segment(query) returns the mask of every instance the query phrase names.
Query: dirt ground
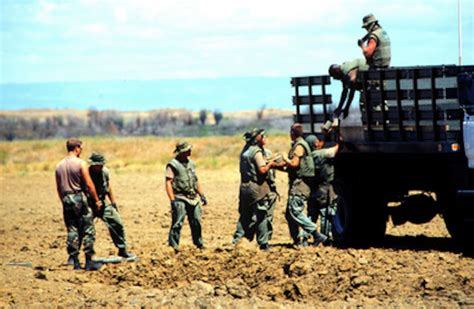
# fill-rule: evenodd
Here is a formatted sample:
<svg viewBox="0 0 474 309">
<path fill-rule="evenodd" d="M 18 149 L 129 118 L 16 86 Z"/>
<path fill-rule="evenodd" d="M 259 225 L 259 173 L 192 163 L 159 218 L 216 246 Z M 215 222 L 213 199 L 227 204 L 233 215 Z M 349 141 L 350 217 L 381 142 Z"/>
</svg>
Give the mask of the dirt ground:
<svg viewBox="0 0 474 309">
<path fill-rule="evenodd" d="M 259 252 L 256 243 L 244 241 L 235 247 L 230 244 L 237 217 L 238 171 L 210 170 L 197 170 L 210 204 L 204 208 L 203 231 L 206 248 L 200 252 L 192 246 L 188 223 L 183 227 L 181 252 L 175 254 L 166 244 L 170 220 L 169 203 L 164 192 L 163 169 L 154 173 L 134 172 L 112 172 L 111 179 L 124 221 L 131 251 L 140 257 L 141 261 L 133 263 L 107 264 L 98 272 L 75 271 L 65 264 L 67 257 L 65 242 L 66 235 L 60 202 L 55 194 L 54 180 L 52 172 L 45 173 L 0 175 L 0 306 L 60 306 L 65 307 L 85 305 L 89 306 L 239 308 L 340 307 L 348 306 L 431 307 L 474 307 L 474 259 L 465 255 L 451 242 L 442 218 L 436 217 L 430 224 L 394 226 L 389 221 L 386 242 L 378 247 L 358 248 L 311 247 L 296 250 L 289 247 L 290 239 L 284 215 L 286 195 L 282 194 L 276 213 L 271 252 Z M 97 221 L 96 256 L 105 257 L 116 253 L 104 223 Z M 286 175 L 279 174 L 278 186 L 282 193 L 286 191 Z M 10 262 L 31 262 L 31 266 L 11 266 Z"/>
</svg>

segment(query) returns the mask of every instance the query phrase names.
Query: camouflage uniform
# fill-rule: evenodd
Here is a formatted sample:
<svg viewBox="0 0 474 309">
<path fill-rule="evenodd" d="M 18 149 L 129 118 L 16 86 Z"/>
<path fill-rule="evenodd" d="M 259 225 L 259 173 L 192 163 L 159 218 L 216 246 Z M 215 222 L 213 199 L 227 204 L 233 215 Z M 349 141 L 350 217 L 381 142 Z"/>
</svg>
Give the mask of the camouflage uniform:
<svg viewBox="0 0 474 309">
<path fill-rule="evenodd" d="M 327 150 L 325 149 L 321 149 L 317 150 L 313 150 L 311 154 L 313 158 L 315 167 L 316 175 L 314 189 L 311 194 L 308 204 L 308 215 L 313 222 L 317 222 L 319 215 L 321 216 L 320 227 L 321 227 L 320 231 L 332 240 L 333 238 L 332 227 L 332 223 L 337 211 L 337 196 L 333 188 L 334 172 L 333 158 L 328 158 L 326 154 Z"/>
<path fill-rule="evenodd" d="M 83 192 L 71 193 L 66 193 L 62 200 L 64 220 L 67 230 L 67 251 L 69 255 L 74 257 L 79 255 L 81 244 L 82 241 L 84 247 L 83 249 L 86 256 L 93 256 L 94 254 L 95 230 L 93 222 L 93 215 L 92 210 L 88 207 L 87 198 Z"/>
<path fill-rule="evenodd" d="M 324 238 L 324 235 L 320 235 L 316 230 L 316 226 L 304 213 L 305 204 L 309 198 L 311 190 L 310 185 L 314 177 L 314 163 L 310 154 L 311 151 L 309 146 L 302 137 L 298 137 L 294 142 L 288 156 L 290 160 L 294 157 L 296 148 L 301 145 L 304 149 L 304 154 L 300 159 L 300 164 L 298 168 L 288 168 L 289 178 L 289 190 L 287 207 L 285 215 L 288 223 L 290 234 L 295 244 L 299 244 L 301 240 L 302 235 L 309 234 L 313 235 L 317 239 Z"/>
<path fill-rule="evenodd" d="M 84 245 L 84 251 L 87 257 L 91 257 L 94 253 L 95 230 L 93 222 L 93 215 L 92 210 L 88 206 L 84 181 L 82 176 L 81 167 L 84 161 L 74 156 L 68 156 L 56 165 L 55 173 L 58 192 L 63 206 L 64 221 L 67 229 L 67 250 L 70 256 L 77 259 L 82 242 Z"/>
<path fill-rule="evenodd" d="M 382 28 L 378 28 L 371 33 L 370 38 L 376 40 L 377 46 L 371 58 L 367 60 L 368 63 L 371 69 L 378 68 L 386 68 L 390 66 L 391 58 L 391 46 L 390 39 L 386 31 Z"/>
<path fill-rule="evenodd" d="M 94 173 L 90 168 L 90 174 L 96 188 L 97 193 L 99 198 L 102 202 L 104 206 L 103 213 L 99 215 L 99 218 L 102 219 L 108 228 L 111 237 L 115 246 L 120 249 L 126 249 L 127 247 L 123 222 L 121 217 L 117 209 L 115 204 L 106 204 L 106 198 L 108 193 L 109 185 L 109 170 L 104 166 L 100 173 Z M 93 205 L 93 200 L 88 202 Z"/>
<path fill-rule="evenodd" d="M 275 182 L 275 175 L 273 169 L 264 175 L 258 174 L 255 157 L 260 151 L 265 159 L 271 157 L 271 152 L 256 145 L 246 144 L 241 153 L 240 160 L 240 165 L 241 181 L 239 197 L 239 213 L 240 215 L 236 230 L 233 237 L 233 243 L 237 243 L 244 236 L 251 241 L 256 233 L 257 237 L 257 243 L 261 246 L 266 245 L 272 236 L 273 230 L 273 218 L 277 200 L 277 196 Z"/>
<path fill-rule="evenodd" d="M 171 207 L 172 215 L 172 224 L 169 233 L 169 245 L 176 249 L 179 247 L 180 235 L 184 220 L 187 214 L 191 230 L 192 237 L 194 245 L 200 248 L 203 247 L 201 220 L 202 211 L 201 210 L 201 199 L 197 191 L 197 185 L 198 179 L 196 173 L 195 163 L 190 159 L 186 162 L 182 162 L 177 159 L 172 159 L 167 165 L 167 169 L 170 168 L 173 174 L 173 191 L 175 195 L 175 199 L 172 203 Z"/>
</svg>

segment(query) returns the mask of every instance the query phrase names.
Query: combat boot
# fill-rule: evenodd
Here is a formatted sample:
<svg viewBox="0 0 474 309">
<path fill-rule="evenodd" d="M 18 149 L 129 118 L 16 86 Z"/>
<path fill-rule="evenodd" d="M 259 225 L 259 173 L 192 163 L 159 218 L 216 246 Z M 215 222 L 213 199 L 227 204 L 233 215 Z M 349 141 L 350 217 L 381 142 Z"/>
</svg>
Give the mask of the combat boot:
<svg viewBox="0 0 474 309">
<path fill-rule="evenodd" d="M 74 270 L 78 270 L 82 268 L 81 267 L 78 256 L 76 256 L 70 255 L 67 262 L 67 265 L 72 265 Z"/>
<path fill-rule="evenodd" d="M 259 248 L 260 248 L 261 251 L 267 252 L 271 251 L 270 246 L 269 247 L 268 243 L 264 244 L 261 244 Z"/>
<path fill-rule="evenodd" d="M 102 264 L 103 263 L 97 262 L 92 260 L 92 257 L 88 256 L 86 256 L 86 261 L 85 270 L 92 271 L 99 270 L 101 268 Z"/>
<path fill-rule="evenodd" d="M 325 242 L 328 238 L 327 236 L 323 234 L 316 231 L 315 230 L 312 234 L 314 238 L 313 246 L 318 246 L 320 244 Z"/>
<path fill-rule="evenodd" d="M 136 258 L 136 255 L 132 253 L 128 252 L 126 248 L 119 248 L 119 250 L 118 255 L 123 258 L 127 259 L 131 259 Z"/>
</svg>

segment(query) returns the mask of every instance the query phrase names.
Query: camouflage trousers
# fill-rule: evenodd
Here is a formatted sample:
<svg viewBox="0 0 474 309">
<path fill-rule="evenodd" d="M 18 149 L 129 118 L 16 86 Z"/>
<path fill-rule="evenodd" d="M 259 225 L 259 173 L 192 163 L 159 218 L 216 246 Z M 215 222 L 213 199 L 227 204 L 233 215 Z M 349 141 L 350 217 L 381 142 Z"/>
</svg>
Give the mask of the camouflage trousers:
<svg viewBox="0 0 474 309">
<path fill-rule="evenodd" d="M 116 247 L 120 249 L 126 249 L 127 247 L 123 222 L 121 217 L 118 211 L 114 205 L 109 204 L 105 206 L 103 214 L 101 218 L 106 225 L 108 229 L 113 242 Z"/>
<path fill-rule="evenodd" d="M 93 222 L 93 215 L 92 210 L 88 207 L 87 198 L 83 193 L 66 194 L 62 200 L 64 220 L 67 230 L 67 250 L 70 256 L 76 256 L 79 254 L 81 245 L 83 244 L 83 249 L 86 256 L 93 256 L 94 254 L 95 230 Z"/>
<path fill-rule="evenodd" d="M 316 223 L 320 216 L 320 232 L 328 236 L 330 240 L 334 239 L 332 224 L 337 211 L 337 196 L 331 183 L 323 183 L 318 186 L 316 190 L 312 193 L 308 203 L 308 216 L 312 222 Z"/>
<path fill-rule="evenodd" d="M 170 246 L 176 249 L 179 245 L 181 231 L 186 215 L 187 215 L 191 231 L 193 242 L 198 248 L 203 246 L 202 234 L 201 221 L 201 202 L 197 202 L 197 204 L 192 204 L 186 201 L 182 200 L 177 200 L 171 207 L 172 220 L 172 224 L 169 233 L 168 241 Z"/>
<path fill-rule="evenodd" d="M 288 201 L 285 216 L 287 220 L 290 233 L 290 235 L 295 243 L 299 243 L 301 237 L 305 235 L 312 235 L 316 230 L 316 224 L 313 222 L 305 215 L 304 210 L 307 199 L 301 196 L 297 195 L 293 195 L 289 194 Z"/>
<path fill-rule="evenodd" d="M 243 203 L 239 204 L 239 212 L 240 216 L 237 225 L 232 241 L 235 245 L 241 238 L 245 237 L 252 242 L 255 233 L 257 237 L 257 243 L 260 245 L 267 244 L 269 240 L 271 240 L 273 232 L 273 222 L 274 212 L 277 201 L 277 194 L 274 192 L 270 192 L 261 200 L 250 206 Z"/>
</svg>

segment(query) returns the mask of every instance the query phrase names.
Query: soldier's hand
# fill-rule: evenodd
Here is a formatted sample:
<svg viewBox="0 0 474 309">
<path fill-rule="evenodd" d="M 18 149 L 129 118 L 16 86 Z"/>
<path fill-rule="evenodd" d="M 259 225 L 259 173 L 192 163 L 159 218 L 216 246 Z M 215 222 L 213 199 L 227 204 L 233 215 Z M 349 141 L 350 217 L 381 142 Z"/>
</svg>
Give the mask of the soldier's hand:
<svg viewBox="0 0 474 309">
<path fill-rule="evenodd" d="M 101 200 L 96 201 L 95 203 L 97 210 L 101 210 L 103 208 L 103 204 Z"/>
<path fill-rule="evenodd" d="M 201 194 L 201 201 L 203 205 L 204 206 L 208 204 L 207 197 L 206 199 L 205 195 Z"/>
</svg>

